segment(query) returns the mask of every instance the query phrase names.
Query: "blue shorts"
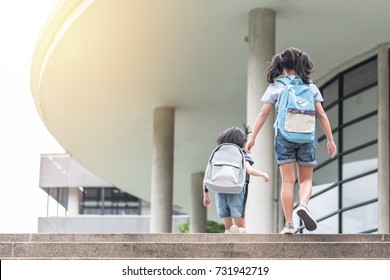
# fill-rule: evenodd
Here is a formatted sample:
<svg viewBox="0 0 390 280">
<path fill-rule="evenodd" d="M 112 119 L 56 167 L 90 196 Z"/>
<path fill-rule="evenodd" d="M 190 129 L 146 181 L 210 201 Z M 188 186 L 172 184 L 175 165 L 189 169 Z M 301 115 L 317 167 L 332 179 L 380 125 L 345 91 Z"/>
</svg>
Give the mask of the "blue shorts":
<svg viewBox="0 0 390 280">
<path fill-rule="evenodd" d="M 296 162 L 300 165 L 316 165 L 316 140 L 309 143 L 302 144 L 290 142 L 285 139 L 278 133 L 275 137 L 274 144 L 274 148 L 276 156 L 276 163 L 279 165 L 288 163 L 292 162 Z"/>
<path fill-rule="evenodd" d="M 229 218 L 227 217 L 235 218 L 244 217 L 245 205 L 244 192 L 240 192 L 242 193 L 235 194 L 215 193 L 216 205 L 216 207 L 219 218 Z"/>
</svg>

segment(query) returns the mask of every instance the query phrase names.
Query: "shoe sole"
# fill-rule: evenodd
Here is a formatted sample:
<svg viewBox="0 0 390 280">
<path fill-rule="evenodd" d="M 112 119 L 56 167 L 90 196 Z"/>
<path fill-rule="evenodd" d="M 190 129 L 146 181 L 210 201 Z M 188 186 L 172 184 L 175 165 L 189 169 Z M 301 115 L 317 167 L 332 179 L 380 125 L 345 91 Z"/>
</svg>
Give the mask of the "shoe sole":
<svg viewBox="0 0 390 280">
<path fill-rule="evenodd" d="M 302 221 L 303 221 L 305 228 L 309 231 L 313 231 L 317 228 L 317 224 L 316 222 L 311 216 L 308 212 L 303 209 L 299 209 L 298 211 L 297 209 L 297 214 Z"/>
<path fill-rule="evenodd" d="M 281 234 L 292 234 L 295 232 L 293 230 L 289 229 L 285 230 L 283 230 L 282 229 Z"/>
</svg>

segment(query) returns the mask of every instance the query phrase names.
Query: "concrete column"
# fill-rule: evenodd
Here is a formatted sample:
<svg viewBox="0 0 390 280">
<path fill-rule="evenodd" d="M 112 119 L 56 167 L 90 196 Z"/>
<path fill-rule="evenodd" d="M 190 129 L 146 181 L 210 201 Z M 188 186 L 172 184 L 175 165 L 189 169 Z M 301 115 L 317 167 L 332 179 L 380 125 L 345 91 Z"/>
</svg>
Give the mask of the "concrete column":
<svg viewBox="0 0 390 280">
<path fill-rule="evenodd" d="M 202 189 L 204 174 L 204 172 L 200 172 L 191 174 L 191 202 L 190 225 L 190 233 L 205 233 L 207 230 L 207 208 L 203 206 L 203 193 Z"/>
<path fill-rule="evenodd" d="M 79 207 L 80 203 L 79 199 L 80 193 L 79 188 L 75 187 L 71 187 L 69 188 L 68 189 L 68 200 L 67 207 L 68 215 L 71 216 L 79 215 Z"/>
<path fill-rule="evenodd" d="M 268 71 L 268 64 L 275 53 L 275 11 L 258 8 L 250 11 L 249 15 L 248 60 L 247 124 L 253 125 L 262 105 L 260 100 L 264 92 L 268 85 L 266 78 Z M 258 135 L 251 156 L 255 162 L 254 167 L 269 174 L 271 179 L 270 183 L 264 183 L 262 178 L 252 176 L 249 188 L 249 193 L 246 212 L 247 231 L 259 233 L 271 233 L 273 228 L 274 213 L 273 212 L 273 190 L 275 182 L 275 165 L 273 147 L 274 132 L 273 129 L 274 115 L 271 114 Z"/>
<path fill-rule="evenodd" d="M 174 134 L 175 112 L 174 108 L 168 107 L 159 107 L 154 110 L 153 133 L 153 154 L 152 163 L 151 186 L 151 222 L 150 231 L 155 233 L 172 231 L 172 216 L 173 194 L 173 175 L 174 153 Z"/>
<path fill-rule="evenodd" d="M 389 51 L 387 47 L 381 46 L 378 51 L 378 233 L 389 233 L 390 227 L 390 207 L 389 198 L 390 194 L 389 187 Z"/>
</svg>

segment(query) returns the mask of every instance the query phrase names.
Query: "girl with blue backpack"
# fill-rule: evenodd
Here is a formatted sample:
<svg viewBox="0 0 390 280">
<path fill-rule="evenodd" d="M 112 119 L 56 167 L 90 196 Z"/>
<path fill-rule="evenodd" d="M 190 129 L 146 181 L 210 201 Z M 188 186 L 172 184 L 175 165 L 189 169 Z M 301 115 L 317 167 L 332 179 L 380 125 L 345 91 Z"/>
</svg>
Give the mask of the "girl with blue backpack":
<svg viewBox="0 0 390 280">
<path fill-rule="evenodd" d="M 274 124 L 275 132 L 274 148 L 281 177 L 281 199 L 285 220 L 285 225 L 281 232 L 283 234 L 291 234 L 295 231 L 293 223 L 294 189 L 296 179 L 295 170 L 298 165 L 299 201 L 299 205 L 296 212 L 308 231 L 314 231 L 317 227 L 317 223 L 307 207 L 312 191 L 313 168 L 316 163 L 315 118 L 318 120 L 327 138 L 327 150 L 333 159 L 338 151 L 333 138 L 330 122 L 321 104 L 323 98 L 317 86 L 313 84 L 309 77 L 314 67 L 307 54 L 295 48 L 289 48 L 274 56 L 269 66 L 267 80 L 270 84 L 261 99 L 263 105 L 255 121 L 252 132 L 248 139 L 245 150 L 249 154 L 255 143 L 255 139 L 272 109 L 276 108 L 277 116 Z"/>
</svg>

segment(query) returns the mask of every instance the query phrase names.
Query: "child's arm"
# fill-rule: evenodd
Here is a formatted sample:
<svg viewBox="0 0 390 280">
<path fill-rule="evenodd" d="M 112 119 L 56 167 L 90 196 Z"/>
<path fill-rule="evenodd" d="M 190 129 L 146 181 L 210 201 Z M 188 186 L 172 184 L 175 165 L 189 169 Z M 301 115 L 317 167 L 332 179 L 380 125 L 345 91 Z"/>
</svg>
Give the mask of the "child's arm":
<svg viewBox="0 0 390 280">
<path fill-rule="evenodd" d="M 252 132 L 249 136 L 246 144 L 245 151 L 248 153 L 250 153 L 253 146 L 255 145 L 255 141 L 256 137 L 273 108 L 273 104 L 265 103 L 262 107 L 256 119 L 253 127 Z"/>
<path fill-rule="evenodd" d="M 335 143 L 334 142 L 331 128 L 329 120 L 321 104 L 322 103 L 315 103 L 316 113 L 316 115 L 325 134 L 327 138 L 327 145 L 328 153 L 332 155 L 331 156 L 333 159 L 337 153 L 337 148 Z"/>
<path fill-rule="evenodd" d="M 206 188 L 204 182 L 203 183 L 202 187 L 203 195 L 203 205 L 206 207 L 210 207 L 211 205 L 211 199 L 207 189 Z"/>
<path fill-rule="evenodd" d="M 267 173 L 265 173 L 253 168 L 247 160 L 246 165 L 246 169 L 248 174 L 251 175 L 260 177 L 264 178 L 265 182 L 269 182 L 269 177 Z"/>
</svg>

